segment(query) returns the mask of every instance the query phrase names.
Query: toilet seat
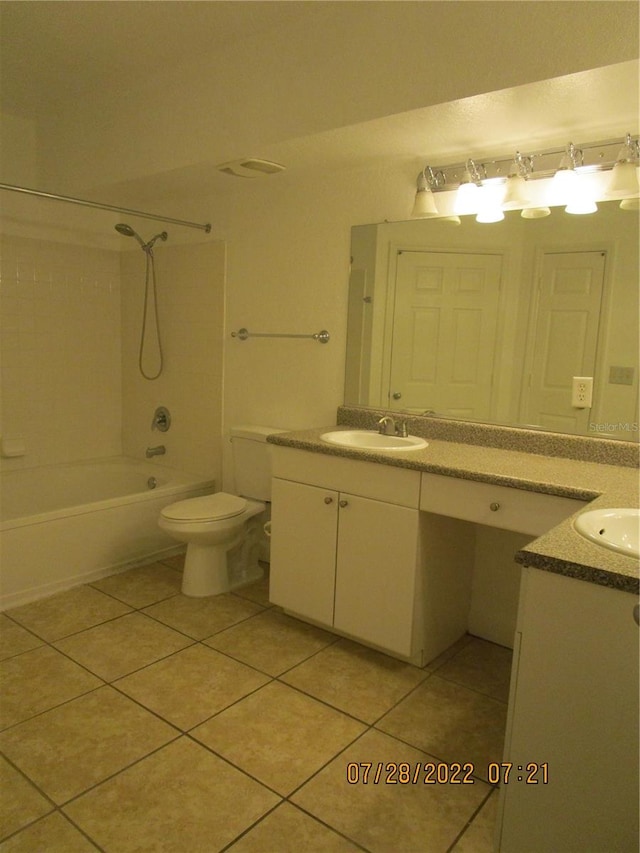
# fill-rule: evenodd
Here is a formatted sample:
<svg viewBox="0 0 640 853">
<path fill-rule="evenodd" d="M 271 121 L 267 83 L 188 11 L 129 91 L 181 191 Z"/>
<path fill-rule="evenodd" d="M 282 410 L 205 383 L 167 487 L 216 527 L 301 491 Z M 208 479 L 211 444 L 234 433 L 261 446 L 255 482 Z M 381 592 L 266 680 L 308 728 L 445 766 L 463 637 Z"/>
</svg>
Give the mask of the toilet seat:
<svg viewBox="0 0 640 853">
<path fill-rule="evenodd" d="M 165 519 L 180 522 L 214 521 L 232 518 L 243 513 L 247 507 L 247 501 L 242 498 L 222 492 L 181 501 L 170 505 L 161 510 L 161 514 Z"/>
</svg>

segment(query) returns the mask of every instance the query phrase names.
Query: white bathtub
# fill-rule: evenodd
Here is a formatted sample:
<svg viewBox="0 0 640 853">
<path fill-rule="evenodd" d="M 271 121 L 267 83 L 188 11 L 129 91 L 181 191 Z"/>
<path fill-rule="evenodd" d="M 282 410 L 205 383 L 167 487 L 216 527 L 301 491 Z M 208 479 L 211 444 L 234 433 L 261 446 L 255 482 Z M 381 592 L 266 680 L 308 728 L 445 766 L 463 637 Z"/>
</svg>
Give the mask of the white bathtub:
<svg viewBox="0 0 640 853">
<path fill-rule="evenodd" d="M 215 481 L 189 475 L 162 465 L 121 457 L 3 472 L 0 476 L 0 611 L 177 551 L 176 542 L 157 526 L 159 510 L 173 501 L 215 492 Z"/>
</svg>

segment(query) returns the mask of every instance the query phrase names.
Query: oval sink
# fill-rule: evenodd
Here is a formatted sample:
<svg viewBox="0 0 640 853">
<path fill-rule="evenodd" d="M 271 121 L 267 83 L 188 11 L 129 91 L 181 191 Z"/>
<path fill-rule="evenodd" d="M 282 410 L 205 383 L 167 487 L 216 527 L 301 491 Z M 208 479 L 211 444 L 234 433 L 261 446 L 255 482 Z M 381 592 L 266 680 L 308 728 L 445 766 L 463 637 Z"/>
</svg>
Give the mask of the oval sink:
<svg viewBox="0 0 640 853">
<path fill-rule="evenodd" d="M 640 556 L 640 509 L 626 508 L 610 508 L 584 512 L 573 521 L 573 525 L 576 531 L 586 538 L 606 548 L 634 557 Z"/>
<path fill-rule="evenodd" d="M 355 448 L 381 451 L 415 450 L 427 447 L 427 442 L 422 438 L 415 436 L 402 436 L 382 435 L 376 431 L 364 430 L 339 430 L 325 433 L 320 436 L 321 440 L 333 444 L 349 448 Z"/>
</svg>

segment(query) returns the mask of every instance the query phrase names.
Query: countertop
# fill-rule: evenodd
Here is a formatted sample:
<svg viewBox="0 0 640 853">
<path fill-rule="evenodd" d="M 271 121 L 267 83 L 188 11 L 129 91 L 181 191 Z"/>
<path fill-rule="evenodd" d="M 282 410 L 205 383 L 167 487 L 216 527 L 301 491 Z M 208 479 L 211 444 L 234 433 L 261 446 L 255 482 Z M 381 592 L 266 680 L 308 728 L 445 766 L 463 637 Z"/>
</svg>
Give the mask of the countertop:
<svg viewBox="0 0 640 853">
<path fill-rule="evenodd" d="M 584 510 L 609 507 L 638 507 L 640 500 L 637 468 L 592 462 L 499 448 L 427 438 L 428 446 L 419 450 L 403 451 L 376 451 L 342 447 L 321 441 L 320 435 L 331 430 L 342 430 L 345 426 L 331 426 L 273 434 L 266 439 L 272 444 L 314 452 L 490 483 L 531 491 L 585 500 Z M 525 565 L 636 594 L 640 587 L 639 560 L 611 551 L 585 539 L 572 528 L 572 516 L 534 540 L 514 555 L 515 561 Z"/>
</svg>

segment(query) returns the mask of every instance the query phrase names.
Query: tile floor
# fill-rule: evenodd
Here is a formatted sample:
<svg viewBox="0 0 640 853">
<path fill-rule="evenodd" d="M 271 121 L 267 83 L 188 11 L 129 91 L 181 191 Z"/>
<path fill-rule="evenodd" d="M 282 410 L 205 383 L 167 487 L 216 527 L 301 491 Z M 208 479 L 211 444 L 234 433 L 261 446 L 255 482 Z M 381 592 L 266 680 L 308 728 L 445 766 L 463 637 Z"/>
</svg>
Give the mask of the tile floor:
<svg viewBox="0 0 640 853">
<path fill-rule="evenodd" d="M 501 760 L 511 651 L 467 636 L 425 669 L 416 668 L 286 616 L 268 602 L 266 579 L 234 594 L 195 600 L 180 595 L 180 557 L 125 572 L 0 614 L 0 777 L 1 781 L 0 848 L 1 853 L 169 851 L 174 853 L 264 853 L 362 851 L 398 853 L 490 853 L 498 793 L 486 781 L 486 763 Z M 467 784 L 423 784 L 428 763 L 471 763 L 475 769 Z"/>
</svg>

